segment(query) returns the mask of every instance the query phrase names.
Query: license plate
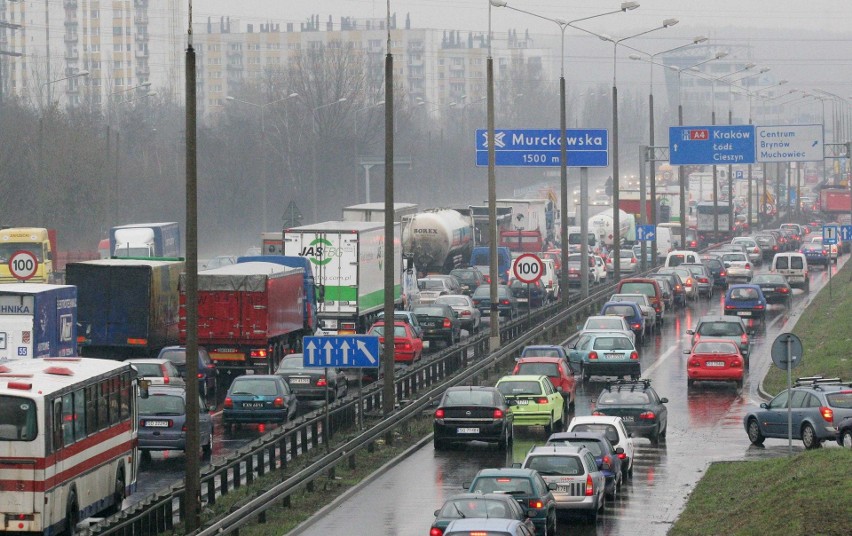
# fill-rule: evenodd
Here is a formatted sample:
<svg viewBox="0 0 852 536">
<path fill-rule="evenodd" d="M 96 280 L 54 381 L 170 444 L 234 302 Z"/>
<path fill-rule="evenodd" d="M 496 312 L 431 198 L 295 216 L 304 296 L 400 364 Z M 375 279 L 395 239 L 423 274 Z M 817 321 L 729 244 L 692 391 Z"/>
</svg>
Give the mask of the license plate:
<svg viewBox="0 0 852 536">
<path fill-rule="evenodd" d="M 725 366 L 725 362 L 719 361 L 708 361 L 707 363 L 706 361 L 706 366 L 711 367 L 723 367 Z"/>
<path fill-rule="evenodd" d="M 567 493 L 570 492 L 570 486 L 568 485 L 557 485 L 557 492 L 563 493 Z"/>
<path fill-rule="evenodd" d="M 148 427 L 168 427 L 169 425 L 168 421 L 152 420 L 147 420 L 149 421 L 145 421 L 145 426 Z"/>
<path fill-rule="evenodd" d="M 310 382 L 310 378 L 292 378 L 288 381 L 292 384 L 309 384 Z"/>
<path fill-rule="evenodd" d="M 264 404 L 263 402 L 246 402 L 242 404 L 243 409 L 244 408 L 261 408 L 265 405 Z"/>
<path fill-rule="evenodd" d="M 751 312 L 749 311 L 740 311 L 736 313 L 739 316 L 751 316 Z"/>
<path fill-rule="evenodd" d="M 481 431 L 480 430 L 479 428 L 458 428 L 456 433 L 463 434 L 477 434 Z"/>
<path fill-rule="evenodd" d="M 517 301 L 520 303 L 526 303 L 528 300 L 525 298 L 517 298 Z"/>
<path fill-rule="evenodd" d="M 622 358 L 622 354 L 616 353 L 609 353 L 605 354 L 605 357 L 609 359 L 618 359 Z"/>
<path fill-rule="evenodd" d="M 634 422 L 634 417 L 632 416 L 622 416 L 621 418 L 623 422 Z"/>
<path fill-rule="evenodd" d="M 527 405 L 529 404 L 529 400 L 527 399 L 519 399 L 516 401 L 518 405 Z"/>
</svg>

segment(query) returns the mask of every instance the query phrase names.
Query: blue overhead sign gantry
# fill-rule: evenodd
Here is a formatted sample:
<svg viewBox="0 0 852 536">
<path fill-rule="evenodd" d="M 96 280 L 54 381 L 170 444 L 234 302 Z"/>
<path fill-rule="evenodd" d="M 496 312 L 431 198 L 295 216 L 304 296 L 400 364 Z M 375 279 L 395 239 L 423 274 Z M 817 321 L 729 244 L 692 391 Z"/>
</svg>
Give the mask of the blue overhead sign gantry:
<svg viewBox="0 0 852 536">
<path fill-rule="evenodd" d="M 509 167 L 561 167 L 561 138 L 559 129 L 495 129 L 495 165 Z M 567 167 L 608 167 L 608 131 L 604 129 L 566 129 L 566 149 Z M 478 129 L 476 133 L 476 166 L 488 166 L 488 130 Z"/>
<path fill-rule="evenodd" d="M 669 131 L 670 165 L 715 165 L 748 164 L 755 163 L 755 127 L 751 125 L 713 125 L 711 126 L 686 126 L 670 127 Z"/>
</svg>

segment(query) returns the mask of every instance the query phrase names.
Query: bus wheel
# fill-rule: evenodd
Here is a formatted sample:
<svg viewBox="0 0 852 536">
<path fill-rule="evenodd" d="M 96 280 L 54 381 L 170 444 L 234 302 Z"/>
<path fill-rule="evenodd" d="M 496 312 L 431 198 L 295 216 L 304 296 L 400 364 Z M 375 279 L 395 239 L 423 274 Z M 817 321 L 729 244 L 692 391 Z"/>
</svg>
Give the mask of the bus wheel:
<svg viewBox="0 0 852 536">
<path fill-rule="evenodd" d="M 76 496 L 76 491 L 72 490 L 68 498 L 65 520 L 65 530 L 64 534 L 68 536 L 75 534 L 77 525 L 79 522 L 79 508 Z"/>
<path fill-rule="evenodd" d="M 124 469 L 119 469 L 116 478 L 113 496 L 113 505 L 107 509 L 107 515 L 112 515 L 120 511 L 124 500 L 126 497 L 126 490 L 124 473 Z"/>
</svg>

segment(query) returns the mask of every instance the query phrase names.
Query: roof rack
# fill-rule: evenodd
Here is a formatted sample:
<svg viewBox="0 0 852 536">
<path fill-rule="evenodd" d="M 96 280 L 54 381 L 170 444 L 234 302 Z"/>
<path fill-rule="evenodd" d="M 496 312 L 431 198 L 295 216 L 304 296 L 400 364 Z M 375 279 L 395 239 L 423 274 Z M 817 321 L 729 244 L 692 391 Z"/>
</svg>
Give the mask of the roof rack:
<svg viewBox="0 0 852 536">
<path fill-rule="evenodd" d="M 811 376 L 805 377 L 797 378 L 795 382 L 796 387 L 811 385 L 812 386 L 817 386 L 827 384 L 844 384 L 840 377 L 826 378 L 822 376 Z"/>
<path fill-rule="evenodd" d="M 629 387 L 634 391 L 641 383 L 642 388 L 646 389 L 650 387 L 651 382 L 651 378 L 641 378 L 634 380 L 628 380 L 620 379 L 612 381 L 607 381 L 604 390 L 611 390 L 616 387 L 619 391 L 623 387 Z"/>
</svg>

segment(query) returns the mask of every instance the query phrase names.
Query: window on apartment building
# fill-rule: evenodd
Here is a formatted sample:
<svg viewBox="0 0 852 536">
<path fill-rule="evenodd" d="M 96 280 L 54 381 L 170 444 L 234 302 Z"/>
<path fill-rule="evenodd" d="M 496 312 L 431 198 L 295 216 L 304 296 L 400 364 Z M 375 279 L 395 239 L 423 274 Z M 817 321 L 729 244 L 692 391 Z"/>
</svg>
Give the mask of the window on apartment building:
<svg viewBox="0 0 852 536">
<path fill-rule="evenodd" d="M 92 44 L 94 45 L 91 45 L 91 52 L 95 52 L 99 53 L 100 51 L 100 45 L 96 44 Z"/>
<path fill-rule="evenodd" d="M 100 28 L 98 27 L 92 27 L 90 32 L 92 36 L 99 36 L 99 32 Z"/>
<path fill-rule="evenodd" d="M 122 46 L 123 45 L 115 43 L 117 44 L 113 44 L 113 52 L 121 52 L 122 50 Z"/>
<path fill-rule="evenodd" d="M 131 34 L 131 29 L 129 26 L 125 28 L 125 35 L 130 36 Z"/>
<path fill-rule="evenodd" d="M 114 25 L 112 34 L 117 36 L 119 35 L 122 35 L 122 27 L 120 26 L 115 26 Z"/>
<path fill-rule="evenodd" d="M 124 85 L 124 81 L 123 78 L 119 77 L 118 78 L 114 78 L 114 85 L 117 86 L 122 86 Z"/>
<path fill-rule="evenodd" d="M 93 9 L 90 13 L 90 18 L 94 19 L 98 19 L 99 17 L 99 12 L 97 9 Z"/>
<path fill-rule="evenodd" d="M 131 52 L 131 44 L 129 43 L 127 44 L 126 45 L 126 50 L 127 52 Z"/>
</svg>

